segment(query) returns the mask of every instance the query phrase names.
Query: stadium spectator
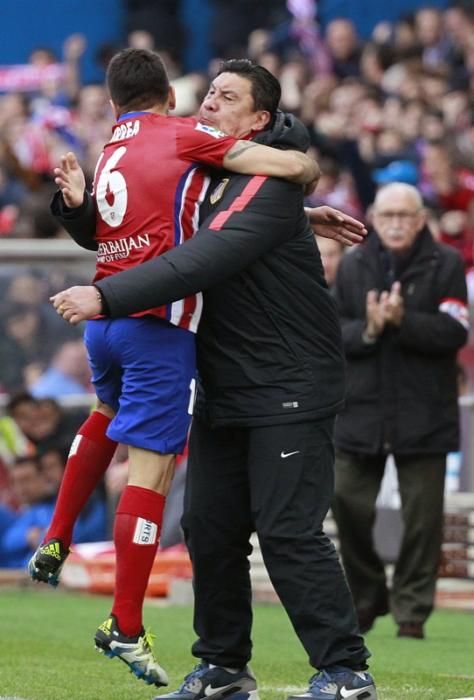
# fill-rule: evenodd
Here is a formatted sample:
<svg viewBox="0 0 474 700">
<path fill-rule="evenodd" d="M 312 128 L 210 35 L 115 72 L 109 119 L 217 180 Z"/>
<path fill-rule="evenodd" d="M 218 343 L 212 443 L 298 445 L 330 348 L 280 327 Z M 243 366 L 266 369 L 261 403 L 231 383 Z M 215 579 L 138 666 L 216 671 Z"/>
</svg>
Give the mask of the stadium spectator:
<svg viewBox="0 0 474 700">
<path fill-rule="evenodd" d="M 344 253 L 344 246 L 340 241 L 333 239 L 321 237 L 316 235 L 316 240 L 321 257 L 325 279 L 330 289 L 331 289 L 334 283 L 340 262 Z"/>
<path fill-rule="evenodd" d="M 442 215 L 439 222 L 440 228 L 440 240 L 444 243 L 451 245 L 457 249 L 464 261 L 466 272 L 474 266 L 474 226 L 470 225 L 468 216 L 465 211 L 455 210 L 449 210 Z"/>
<path fill-rule="evenodd" d="M 27 392 L 20 392 L 11 396 L 7 404 L 7 413 L 15 423 L 23 436 L 30 440 L 34 430 L 38 414 L 37 402 L 33 396 Z M 24 455 L 15 451 L 16 456 L 24 456 Z M 18 444 L 24 444 L 22 439 Z"/>
<path fill-rule="evenodd" d="M 56 398 L 69 395 L 79 395 L 92 392 L 91 374 L 84 345 L 81 340 L 67 341 L 58 348 L 45 370 L 29 387 L 32 395 L 37 398 Z"/>
<path fill-rule="evenodd" d="M 393 35 L 392 44 L 397 58 L 401 60 L 417 58 L 420 54 L 420 48 L 417 39 L 415 25 L 415 17 L 413 13 L 408 13 L 401 16 L 398 20 L 394 22 L 392 28 L 388 22 L 389 36 Z"/>
<path fill-rule="evenodd" d="M 416 36 L 422 50 L 422 62 L 425 67 L 436 68 L 445 67 L 450 48 L 449 41 L 445 33 L 443 23 L 443 16 L 440 9 L 433 7 L 424 7 L 415 12 L 415 28 Z"/>
<path fill-rule="evenodd" d="M 326 205 L 340 210 L 353 217 L 358 218 L 362 215 L 362 207 L 357 192 L 353 178 L 350 174 L 344 171 L 336 159 L 332 157 L 323 157 L 320 161 L 322 171 L 320 181 L 315 192 L 307 198 L 307 204 L 315 207 Z"/>
<path fill-rule="evenodd" d="M 248 559 L 250 533 L 256 528 L 269 574 L 316 672 L 307 693 L 299 697 L 335 699 L 344 685 L 352 697 L 376 698 L 372 677 L 364 672 L 368 653 L 357 631 L 352 604 L 337 556 L 322 528 L 333 490 L 332 418 L 342 399 L 343 379 L 339 329 L 332 301 L 323 280 L 321 263 L 302 207 L 302 190 L 282 180 L 267 179 L 239 212 L 234 203 L 258 180 L 217 174 L 206 206 L 212 212 L 195 238 L 137 268 L 98 282 L 101 290 L 123 289 L 111 299 L 114 315 L 122 315 L 122 304 L 147 308 L 147 296 L 157 294 L 166 303 L 205 286 L 203 316 L 198 332 L 198 362 L 205 392 L 199 392 L 191 433 L 183 526 L 193 562 L 195 597 L 195 629 L 199 636 L 192 653 L 202 660 L 176 693 L 160 697 L 186 700 L 215 695 L 212 686 L 226 687 L 230 697 L 250 699 L 256 692 L 256 681 L 246 665 L 251 655 L 251 598 Z M 204 101 L 201 114 L 226 131 L 241 130 L 255 110 L 251 89 L 266 99 L 266 125 L 277 103 L 278 85 L 268 81 L 263 92 L 261 69 L 245 61 L 227 62 Z M 269 143 L 308 146 L 307 134 L 294 120 L 279 114 L 272 131 L 263 131 L 258 137 Z M 66 318 L 76 293 L 92 294 L 93 314 L 100 310 L 95 287 L 59 293 L 54 304 Z M 85 233 L 94 234 L 95 216 L 81 217 L 81 209 L 72 230 L 85 245 Z M 336 221 L 342 231 L 349 219 L 336 212 Z M 322 233 L 328 228 L 325 217 L 316 212 Z M 236 95 L 236 106 L 225 101 L 227 91 Z M 287 458 L 292 469 L 277 466 Z"/>
<path fill-rule="evenodd" d="M 29 559 L 41 541 L 52 516 L 60 475 L 56 469 L 56 478 L 52 480 L 52 469 L 48 468 L 48 478 L 44 475 L 42 462 L 46 462 L 46 457 L 40 458 L 32 456 L 17 458 L 11 467 L 10 474 L 11 487 L 18 505 L 18 512 L 13 511 L 13 519 L 11 509 L 7 509 L 3 514 L 6 526 L 4 530 L 0 530 L 0 556 L 4 561 L 4 566 L 8 568 L 25 568 Z M 98 491 L 91 496 L 83 510 L 74 530 L 73 543 L 101 541 L 105 539 L 106 527 L 106 506 L 102 495 Z"/>
<path fill-rule="evenodd" d="M 6 552 L 4 552 L 1 542 L 2 535 L 6 532 L 7 528 L 11 526 L 15 520 L 15 514 L 14 510 L 7 506 L 0 503 L 0 568 L 7 567 L 8 563 L 8 556 Z M 1 484 L 0 486 L 0 496 L 1 494 Z"/>
<path fill-rule="evenodd" d="M 17 458 L 11 468 L 10 473 L 11 485 L 20 509 L 14 520 L 0 537 L 0 550 L 6 560 L 5 566 L 9 568 L 22 568 L 26 566 L 29 558 L 40 542 L 52 514 L 54 506 L 54 501 L 48 493 L 39 462 L 35 456 Z"/>
<path fill-rule="evenodd" d="M 68 410 L 63 409 L 55 399 L 51 398 L 41 398 L 36 400 L 37 406 L 37 412 L 36 419 L 31 429 L 29 434 L 35 445 L 37 453 L 41 456 L 50 449 L 59 450 L 68 452 L 71 443 L 77 431 L 78 426 L 82 424 L 87 416 L 89 410 L 68 408 Z M 91 405 L 93 400 L 93 395 L 91 395 Z"/>
<path fill-rule="evenodd" d="M 373 213 L 374 231 L 365 243 L 343 259 L 339 268 L 334 289 L 341 318 L 348 377 L 347 403 L 336 420 L 336 489 L 333 511 L 338 526 L 342 559 L 355 602 L 362 631 L 369 631 L 377 617 L 391 611 L 398 626 L 398 637 L 423 638 L 425 623 L 433 608 L 443 526 L 443 496 L 447 453 L 458 449 L 459 431 L 456 353 L 466 341 L 469 324 L 463 263 L 456 250 L 434 241 L 425 223 L 426 216 L 418 189 L 406 184 L 392 183 L 377 192 Z M 373 531 L 376 501 L 388 454 L 393 454 L 397 469 L 404 529 L 389 596 L 384 565 L 374 547 Z"/>
<path fill-rule="evenodd" d="M 2 466 L 0 470 L 0 502 L 15 505 L 15 500 L 10 488 L 9 477 L 9 468 L 18 457 L 35 456 L 41 456 L 51 450 L 63 453 L 68 451 L 72 438 L 83 418 L 82 412 L 77 410 L 71 410 L 65 413 L 59 405 L 52 399 L 37 400 L 28 393 L 21 393 L 12 396 L 7 404 L 7 415 L 0 417 L 0 462 Z"/>
<path fill-rule="evenodd" d="M 361 68 L 360 63 L 362 51 L 356 28 L 351 21 L 343 18 L 331 20 L 326 29 L 325 35 L 330 56 L 333 63 L 333 71 L 336 76 L 341 79 L 360 75 Z"/>
<path fill-rule="evenodd" d="M 0 390 L 6 393 L 15 393 L 25 388 L 25 379 L 27 367 L 33 365 L 42 367 L 46 365 L 54 352 L 55 342 L 53 337 L 44 334 L 45 328 L 39 311 L 33 304 L 7 303 L 3 309 L 2 318 L 2 333 L 0 337 Z"/>
<path fill-rule="evenodd" d="M 16 457 L 21 457 L 34 454 L 35 449 L 31 438 L 31 434 L 34 427 L 37 416 L 37 405 L 35 400 L 30 394 L 21 392 L 10 397 L 6 407 L 7 415 L 0 417 L 0 456 L 3 462 L 8 466 L 14 461 Z"/>
<path fill-rule="evenodd" d="M 374 170 L 373 176 L 376 183 L 381 186 L 396 182 L 408 184 L 416 186 L 418 182 L 418 170 L 415 164 L 410 161 L 398 160 L 392 160 L 386 167 Z"/>
<path fill-rule="evenodd" d="M 39 458 L 41 469 L 46 486 L 46 491 L 49 495 L 56 496 L 59 490 L 63 475 L 68 453 L 64 450 L 58 447 L 50 447 L 42 451 Z"/>
<path fill-rule="evenodd" d="M 66 331 L 57 316 L 51 308 L 49 297 L 55 289 L 62 288 L 66 279 L 81 279 L 76 275 L 69 276 L 66 272 L 51 271 L 48 277 L 46 272 L 37 268 L 28 268 L 21 267 L 16 272 L 15 267 L 5 281 L 5 290 L 3 294 L 3 303 L 7 306 L 11 304 L 22 304 L 36 308 L 40 316 L 43 334 L 48 338 L 54 338 L 55 346 L 66 340 L 82 337 L 78 328 L 73 333 Z M 54 286 L 54 282 L 63 285 L 62 287 Z"/>
</svg>

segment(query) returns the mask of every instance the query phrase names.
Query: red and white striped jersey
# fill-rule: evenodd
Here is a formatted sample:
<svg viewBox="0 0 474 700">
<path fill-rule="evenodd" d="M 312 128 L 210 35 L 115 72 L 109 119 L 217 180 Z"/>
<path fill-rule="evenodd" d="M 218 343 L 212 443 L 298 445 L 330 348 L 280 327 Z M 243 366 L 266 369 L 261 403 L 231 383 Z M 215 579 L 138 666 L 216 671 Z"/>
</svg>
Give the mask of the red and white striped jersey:
<svg viewBox="0 0 474 700">
<path fill-rule="evenodd" d="M 178 118 L 144 112 L 124 114 L 114 127 L 111 140 L 105 145 L 96 167 L 93 192 L 97 204 L 96 237 L 98 248 L 95 281 L 142 263 L 159 255 L 182 243 L 194 235 L 199 226 L 199 206 L 205 195 L 209 180 L 205 170 L 197 164 L 220 167 L 227 152 L 234 144 L 236 140 L 191 118 Z M 166 306 L 153 309 L 135 315 L 153 314 L 183 328 L 196 332 L 202 308 L 201 293 Z"/>
</svg>

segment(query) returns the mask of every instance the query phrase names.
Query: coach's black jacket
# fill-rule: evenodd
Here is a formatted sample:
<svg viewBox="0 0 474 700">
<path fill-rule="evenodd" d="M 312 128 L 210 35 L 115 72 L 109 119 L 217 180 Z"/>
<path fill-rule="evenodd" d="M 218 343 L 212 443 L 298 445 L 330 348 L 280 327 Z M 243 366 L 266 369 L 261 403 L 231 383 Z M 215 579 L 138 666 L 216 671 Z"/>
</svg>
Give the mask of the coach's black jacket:
<svg viewBox="0 0 474 700">
<path fill-rule="evenodd" d="M 105 299 L 111 317 L 125 316 L 137 311 L 165 304 L 203 290 L 204 296 L 203 316 L 198 331 L 198 368 L 205 391 L 207 414 L 213 425 L 265 425 L 309 420 L 333 415 L 342 407 L 344 383 L 341 335 L 334 302 L 325 283 L 319 254 L 303 208 L 303 192 L 301 186 L 283 180 L 222 173 L 213 179 L 204 208 L 205 219 L 196 237 L 153 260 L 97 283 Z M 94 249 L 91 234 L 95 229 L 94 205 L 88 197 L 78 219 L 77 212 L 60 217 L 64 226 L 81 245 Z M 259 135 L 264 142 L 304 149 L 307 136 L 300 124 L 287 116 L 278 120 L 274 131 Z M 53 213 L 60 214 L 61 201 L 58 196 L 53 204 Z"/>
<path fill-rule="evenodd" d="M 439 454 L 458 449 L 459 432 L 456 352 L 467 341 L 467 319 L 459 313 L 467 302 L 467 295 L 463 261 L 453 248 L 434 241 L 426 227 L 420 234 L 403 266 L 398 270 L 393 270 L 393 261 L 382 247 L 376 234 L 371 232 L 366 242 L 344 257 L 338 271 L 334 291 L 341 317 L 344 347 L 347 360 L 347 404 L 336 420 L 336 445 L 345 451 L 369 454 L 393 453 L 404 454 Z M 387 327 L 375 344 L 365 344 L 362 335 L 366 322 L 366 296 L 368 291 L 389 289 L 394 278 L 401 281 L 405 312 L 400 328 Z"/>
</svg>

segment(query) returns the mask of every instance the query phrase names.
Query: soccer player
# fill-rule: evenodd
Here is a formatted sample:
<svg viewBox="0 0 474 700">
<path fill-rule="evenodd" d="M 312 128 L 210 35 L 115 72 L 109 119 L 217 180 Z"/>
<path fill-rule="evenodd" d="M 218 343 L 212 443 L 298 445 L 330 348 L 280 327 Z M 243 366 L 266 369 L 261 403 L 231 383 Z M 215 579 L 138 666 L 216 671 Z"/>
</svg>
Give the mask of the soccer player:
<svg viewBox="0 0 474 700">
<path fill-rule="evenodd" d="M 142 607 L 151 568 L 157 550 L 165 500 L 173 477 L 175 455 L 183 450 L 189 426 L 195 383 L 195 335 L 201 311 L 201 294 L 195 294 L 168 305 L 150 309 L 122 320 L 95 319 L 87 324 L 85 339 L 98 400 L 97 409 L 80 429 L 72 445 L 55 512 L 44 541 L 30 561 L 31 578 L 56 585 L 71 542 L 74 522 L 111 460 L 117 441 L 129 445 L 129 480 L 117 508 L 114 525 L 114 539 L 117 559 L 115 595 L 111 614 L 95 633 L 96 648 L 127 663 L 136 676 L 158 686 L 167 684 L 167 676 L 154 657 L 149 637 L 143 632 Z M 279 151 L 230 137 L 210 126 L 167 115 L 174 105 L 174 95 L 160 57 L 151 51 L 127 49 L 114 56 L 107 70 L 107 82 L 117 123 L 99 159 L 94 178 L 98 254 L 95 281 L 154 258 L 191 237 L 197 228 L 199 206 L 210 180 L 198 163 L 229 168 L 244 173 L 262 172 L 308 183 L 318 177 L 317 165 L 301 153 Z M 67 187 L 61 188 L 65 203 L 72 208 L 79 203 Z M 63 171 L 76 167 L 72 153 L 62 161 Z M 254 128 L 258 130 L 264 115 L 256 115 Z"/>
</svg>

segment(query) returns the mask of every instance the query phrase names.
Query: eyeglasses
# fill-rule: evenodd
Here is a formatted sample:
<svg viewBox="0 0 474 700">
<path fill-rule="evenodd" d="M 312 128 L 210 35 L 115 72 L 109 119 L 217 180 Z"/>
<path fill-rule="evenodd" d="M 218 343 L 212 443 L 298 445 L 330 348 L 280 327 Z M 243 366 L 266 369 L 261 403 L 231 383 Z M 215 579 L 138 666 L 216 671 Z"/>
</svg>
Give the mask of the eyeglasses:
<svg viewBox="0 0 474 700">
<path fill-rule="evenodd" d="M 397 219 L 404 223 L 409 221 L 415 217 L 419 214 L 420 210 L 414 211 L 375 211 L 374 214 L 382 221 L 389 221 L 393 219 Z"/>
</svg>

